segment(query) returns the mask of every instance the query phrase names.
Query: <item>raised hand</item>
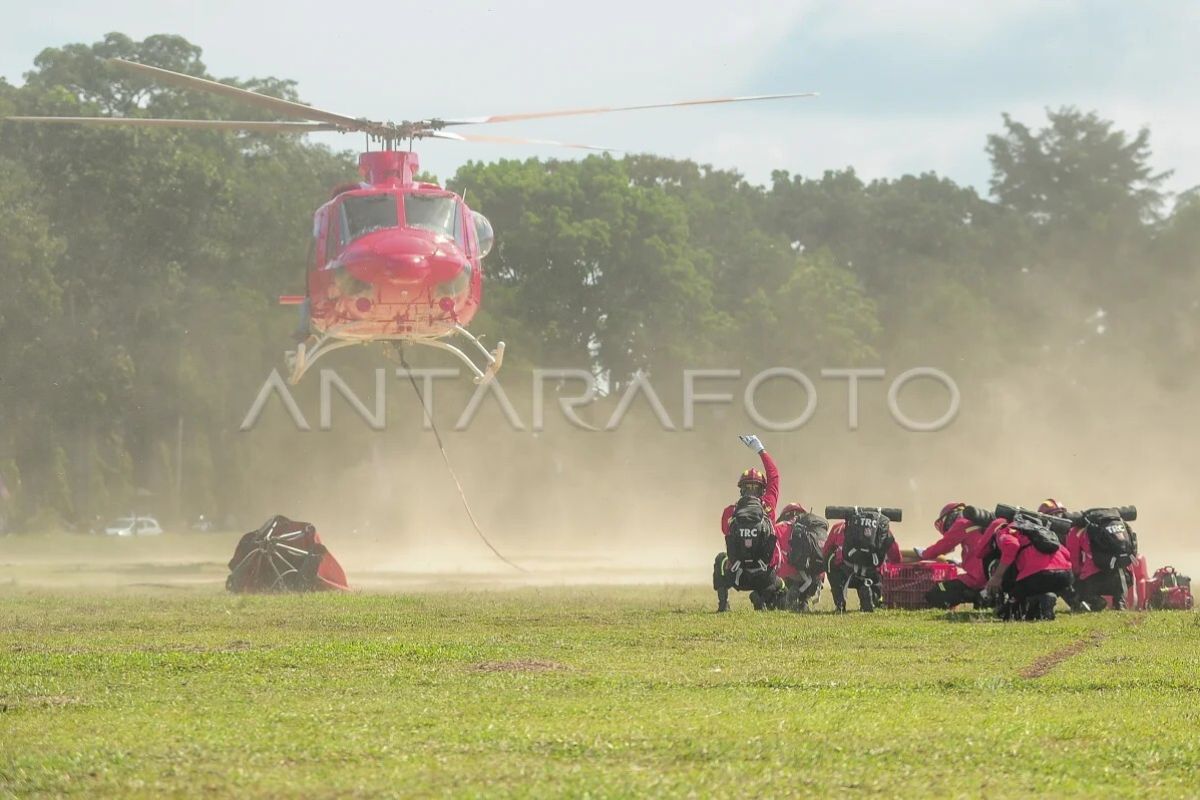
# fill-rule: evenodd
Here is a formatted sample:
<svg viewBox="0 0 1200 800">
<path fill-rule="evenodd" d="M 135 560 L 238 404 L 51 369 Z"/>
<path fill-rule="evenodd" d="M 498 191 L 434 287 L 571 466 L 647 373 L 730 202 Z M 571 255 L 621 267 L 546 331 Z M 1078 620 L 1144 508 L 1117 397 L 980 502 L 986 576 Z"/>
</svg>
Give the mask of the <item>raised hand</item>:
<svg viewBox="0 0 1200 800">
<path fill-rule="evenodd" d="M 739 435 L 739 439 L 748 447 L 757 453 L 761 453 L 765 448 L 760 439 L 755 435 L 751 434 L 749 435 Z"/>
</svg>

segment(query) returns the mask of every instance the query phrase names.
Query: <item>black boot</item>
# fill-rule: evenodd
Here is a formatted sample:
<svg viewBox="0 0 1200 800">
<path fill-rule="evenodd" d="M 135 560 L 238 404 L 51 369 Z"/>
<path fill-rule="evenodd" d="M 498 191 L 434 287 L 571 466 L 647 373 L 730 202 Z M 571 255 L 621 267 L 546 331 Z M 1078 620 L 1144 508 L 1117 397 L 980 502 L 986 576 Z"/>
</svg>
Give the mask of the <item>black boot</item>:
<svg viewBox="0 0 1200 800">
<path fill-rule="evenodd" d="M 1056 595 L 1052 594 L 1044 594 L 1035 599 L 1039 606 L 1038 618 L 1049 621 L 1056 620 L 1055 607 L 1058 599 Z"/>
<path fill-rule="evenodd" d="M 835 577 L 831 576 L 830 583 L 832 597 L 836 613 L 845 613 L 846 609 L 845 586 Z"/>
<path fill-rule="evenodd" d="M 858 589 L 858 593 L 860 604 L 860 611 L 867 613 L 874 613 L 876 601 L 875 593 L 872 586 L 869 584 Z"/>
<path fill-rule="evenodd" d="M 728 596 L 728 589 L 717 589 L 718 603 L 717 613 L 721 613 L 730 611 Z"/>
<path fill-rule="evenodd" d="M 996 617 L 1004 622 L 1013 621 L 1019 618 L 1019 606 L 1015 601 L 1006 598 L 1001 600 L 996 607 Z"/>
</svg>

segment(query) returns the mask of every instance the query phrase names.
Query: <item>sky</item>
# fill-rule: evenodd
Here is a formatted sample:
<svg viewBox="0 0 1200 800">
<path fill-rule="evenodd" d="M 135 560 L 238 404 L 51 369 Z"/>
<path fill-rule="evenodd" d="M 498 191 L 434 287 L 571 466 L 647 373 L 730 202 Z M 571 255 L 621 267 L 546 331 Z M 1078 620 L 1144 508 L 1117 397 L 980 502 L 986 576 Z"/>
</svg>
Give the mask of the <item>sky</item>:
<svg viewBox="0 0 1200 800">
<path fill-rule="evenodd" d="M 179 0 L 46 0 L 37 4 L 0 0 L 0 75 L 18 84 L 41 48 L 94 42 L 114 30 L 138 39 L 157 33 L 175 33 L 202 47 L 208 72 L 217 77 L 275 77 L 295 79 L 304 102 L 342 114 L 386 120 L 465 116 L 797 91 L 820 91 L 818 98 L 717 107 L 674 109 L 493 125 L 473 132 L 594 143 L 627 152 L 648 152 L 736 169 L 755 183 L 767 183 L 774 169 L 809 176 L 851 165 L 867 179 L 933 171 L 987 194 L 990 169 L 984 149 L 987 135 L 1002 130 L 1002 111 L 1037 128 L 1050 108 L 1071 105 L 1094 111 L 1130 132 L 1149 127 L 1155 169 L 1175 170 L 1166 187 L 1178 192 L 1200 184 L 1200 4 L 1189 0 L 1134 3 L 1111 0 L 899 1 L 849 0 L 742 0 L 736 3 L 610 0 L 606 3 L 443 0 L 343 6 L 323 0 L 291 0 L 271 3 Z M 465 161 L 531 157 L 578 158 L 578 151 L 531 146 L 421 141 L 422 167 L 445 180 Z M 324 133 L 315 139 L 339 148 L 361 150 L 361 136 Z"/>
</svg>

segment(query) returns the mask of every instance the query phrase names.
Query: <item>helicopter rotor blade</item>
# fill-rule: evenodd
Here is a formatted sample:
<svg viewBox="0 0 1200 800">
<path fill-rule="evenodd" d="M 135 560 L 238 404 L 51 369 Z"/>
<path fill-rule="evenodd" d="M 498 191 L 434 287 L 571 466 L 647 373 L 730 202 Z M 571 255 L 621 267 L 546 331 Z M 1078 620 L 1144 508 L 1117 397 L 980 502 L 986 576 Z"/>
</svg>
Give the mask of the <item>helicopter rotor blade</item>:
<svg viewBox="0 0 1200 800">
<path fill-rule="evenodd" d="M 529 144 L 562 147 L 608 152 L 620 152 L 613 148 L 595 145 L 582 144 L 540 139 L 472 134 L 462 134 L 445 131 L 430 131 L 422 134 L 423 137 L 468 142 L 514 144 Z"/>
<path fill-rule="evenodd" d="M 328 123 L 287 121 L 240 121 L 140 118 L 120 117 L 57 117 L 35 116 L 11 116 L 3 119 L 20 122 L 60 123 L 92 125 L 108 127 L 127 127 L 178 128 L 216 130 L 232 130 L 254 132 L 305 133 L 312 132 L 341 130 L 340 126 Z"/>
<path fill-rule="evenodd" d="M 290 101 L 247 90 L 210 80 L 147 65 L 111 57 L 108 62 L 127 71 L 136 73 L 160 83 L 224 96 L 265 110 L 269 110 L 287 116 L 333 124 L 343 129 L 363 130 L 379 123 L 353 118 Z"/>
<path fill-rule="evenodd" d="M 483 117 L 437 120 L 442 124 L 449 126 L 458 125 L 491 124 L 496 123 L 571 116 L 600 114 L 616 112 L 687 106 L 708 105 L 783 99 L 812 97 L 819 96 L 816 92 L 795 93 L 715 98 L 689 100 L 652 104 L 647 104 L 616 107 L 597 107 L 554 111 L 495 115 Z"/>
</svg>

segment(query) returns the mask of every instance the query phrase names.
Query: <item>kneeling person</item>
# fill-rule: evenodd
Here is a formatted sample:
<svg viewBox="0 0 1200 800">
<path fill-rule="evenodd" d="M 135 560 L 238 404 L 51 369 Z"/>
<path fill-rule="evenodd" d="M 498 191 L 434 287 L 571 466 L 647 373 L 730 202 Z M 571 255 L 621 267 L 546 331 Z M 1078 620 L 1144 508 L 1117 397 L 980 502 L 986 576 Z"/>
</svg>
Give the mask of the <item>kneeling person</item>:
<svg viewBox="0 0 1200 800">
<path fill-rule="evenodd" d="M 718 612 L 729 611 L 728 594 L 730 589 L 751 592 L 751 599 L 756 609 L 777 606 L 782 600 L 785 587 L 774 571 L 779 559 L 774 526 L 775 505 L 778 501 L 780 481 L 778 469 L 757 436 L 741 436 L 742 443 L 759 453 L 766 475 L 754 468 L 744 470 L 738 481 L 740 500 L 724 509 L 721 520 L 721 529 L 725 538 L 726 550 L 718 554 L 714 562 L 713 587 L 718 596 Z"/>
<path fill-rule="evenodd" d="M 777 575 L 772 565 L 776 555 L 776 535 L 761 500 L 753 495 L 741 497 L 735 507 L 726 537 L 726 551 L 718 555 L 714 575 L 714 588 L 718 591 L 719 611 L 728 611 L 728 589 L 750 592 L 752 602 L 757 610 L 774 607 L 781 603 L 785 588 L 783 582 Z"/>
<path fill-rule="evenodd" d="M 1045 525 L 1035 518 L 1017 515 L 1012 521 L 997 527 L 995 534 L 995 544 L 999 551 L 999 562 L 985 587 L 989 594 L 998 594 L 1002 589 L 1013 601 L 1012 614 L 1024 620 L 1055 619 L 1054 607 L 1059 596 L 1069 596 L 1072 584 L 1071 560 L 1066 547 L 1060 544 L 1056 535 Z"/>
<path fill-rule="evenodd" d="M 883 563 L 900 563 L 902 559 L 899 547 L 891 532 L 889 519 L 877 510 L 855 509 L 844 522 L 840 522 L 833 527 L 826 542 L 824 553 L 827 560 L 829 581 L 836 611 L 846 612 L 846 591 L 852 587 L 857 591 L 861 611 L 873 612 L 882 599 L 881 580 L 879 566 Z"/>
<path fill-rule="evenodd" d="M 1125 596 L 1133 582 L 1132 565 L 1138 554 L 1137 535 L 1125 520 L 1122 509 L 1108 508 L 1096 508 L 1081 512 L 1068 535 L 1066 545 L 1071 556 L 1075 580 L 1076 597 L 1073 609 L 1099 611 L 1106 607 L 1104 596 L 1111 596 L 1114 610 L 1124 610 L 1126 606 Z"/>
<path fill-rule="evenodd" d="M 962 503 L 948 503 L 942 510 L 934 525 L 941 538 L 927 548 L 912 548 L 917 559 L 932 559 L 948 554 L 961 547 L 961 562 L 962 572 L 954 580 L 938 582 L 924 597 L 933 608 L 948 608 L 968 602 L 978 606 L 982 603 L 981 591 L 988 581 L 982 558 L 986 537 L 982 526 L 974 522 L 965 515 L 967 506 Z"/>
<path fill-rule="evenodd" d="M 779 521 L 775 527 L 780 555 L 777 573 L 786 585 L 785 609 L 804 612 L 819 601 L 826 570 L 824 550 L 828 535 L 828 524 L 825 519 L 807 510 L 799 502 L 785 505 L 781 511 Z"/>
</svg>

